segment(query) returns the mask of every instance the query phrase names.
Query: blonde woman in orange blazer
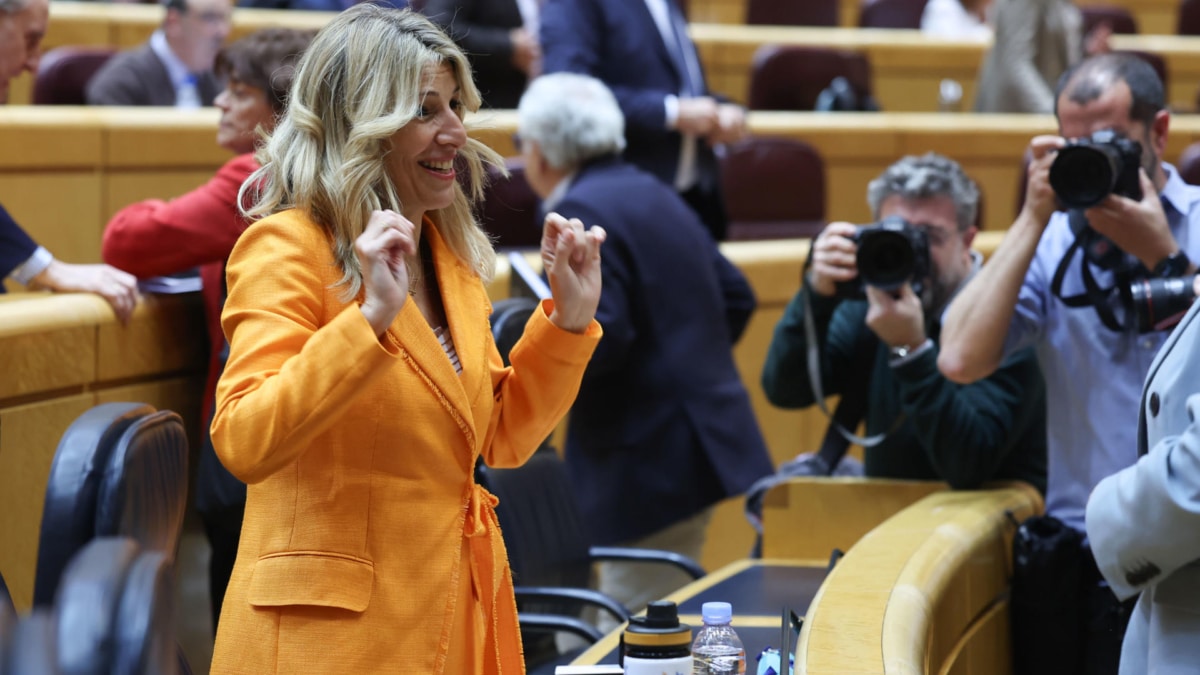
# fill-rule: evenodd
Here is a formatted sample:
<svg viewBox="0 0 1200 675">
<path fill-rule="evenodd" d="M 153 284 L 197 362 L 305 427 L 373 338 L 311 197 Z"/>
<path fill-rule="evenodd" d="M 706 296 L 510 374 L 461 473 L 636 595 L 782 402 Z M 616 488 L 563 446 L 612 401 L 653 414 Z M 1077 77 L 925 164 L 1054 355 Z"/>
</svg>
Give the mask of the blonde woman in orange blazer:
<svg viewBox="0 0 1200 675">
<path fill-rule="evenodd" d="M 505 369 L 491 337 L 485 288 L 495 261 L 489 240 L 476 224 L 454 168 L 466 166 L 469 194 L 478 196 L 482 161 L 496 161 L 494 153 L 467 137 L 461 118 L 481 102 L 464 55 L 441 31 L 418 14 L 361 4 L 341 14 L 318 34 L 298 66 L 288 109 L 260 154 L 263 166 L 245 185 L 261 185 L 251 216 L 264 216 L 242 235 L 228 263 L 228 300 L 221 320 L 232 350 L 218 389 L 212 436 L 221 461 L 249 487 L 240 549 L 219 624 L 212 673 L 523 673 L 511 578 L 493 507 L 497 500 L 472 481 L 476 457 L 494 466 L 515 466 L 526 460 L 570 406 L 600 331 L 594 319 L 600 291 L 599 250 L 605 232 L 551 215 L 546 222 L 542 251 L 554 298 L 531 318 Z"/>
</svg>

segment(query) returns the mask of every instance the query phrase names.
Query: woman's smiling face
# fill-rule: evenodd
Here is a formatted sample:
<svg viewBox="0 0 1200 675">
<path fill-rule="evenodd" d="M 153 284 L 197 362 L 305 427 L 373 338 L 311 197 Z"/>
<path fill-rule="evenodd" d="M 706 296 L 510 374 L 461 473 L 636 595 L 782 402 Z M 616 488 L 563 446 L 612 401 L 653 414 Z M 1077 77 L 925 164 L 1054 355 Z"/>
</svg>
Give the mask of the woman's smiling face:
<svg viewBox="0 0 1200 675">
<path fill-rule="evenodd" d="M 401 201 L 401 212 L 411 222 L 418 223 L 426 212 L 447 207 L 453 202 L 456 178 L 454 163 L 457 153 L 466 143 L 467 135 L 460 116 L 462 107 L 459 97 L 459 83 L 449 65 L 442 65 L 428 75 L 422 88 L 421 113 L 391 137 L 391 149 L 386 158 L 387 170 Z"/>
</svg>

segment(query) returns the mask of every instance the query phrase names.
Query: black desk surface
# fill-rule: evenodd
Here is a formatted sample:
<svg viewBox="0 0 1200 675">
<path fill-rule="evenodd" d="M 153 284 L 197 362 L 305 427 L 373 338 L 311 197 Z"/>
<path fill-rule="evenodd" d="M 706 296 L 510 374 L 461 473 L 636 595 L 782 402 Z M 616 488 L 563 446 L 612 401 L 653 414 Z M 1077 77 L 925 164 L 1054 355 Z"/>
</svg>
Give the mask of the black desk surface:
<svg viewBox="0 0 1200 675">
<path fill-rule="evenodd" d="M 744 560 L 729 565 L 689 584 L 667 598 L 678 603 L 682 621 L 691 625 L 694 631 L 702 625 L 701 610 L 703 602 L 724 601 L 733 604 L 733 625 L 744 644 L 747 656 L 747 672 L 754 672 L 757 666 L 755 659 L 765 647 L 778 647 L 782 639 L 781 614 L 785 607 L 803 616 L 827 573 L 827 568 L 780 560 Z M 607 635 L 576 660 L 577 664 L 617 664 L 617 651 L 622 627 Z M 793 649 L 796 636 L 793 630 L 791 640 Z"/>
</svg>

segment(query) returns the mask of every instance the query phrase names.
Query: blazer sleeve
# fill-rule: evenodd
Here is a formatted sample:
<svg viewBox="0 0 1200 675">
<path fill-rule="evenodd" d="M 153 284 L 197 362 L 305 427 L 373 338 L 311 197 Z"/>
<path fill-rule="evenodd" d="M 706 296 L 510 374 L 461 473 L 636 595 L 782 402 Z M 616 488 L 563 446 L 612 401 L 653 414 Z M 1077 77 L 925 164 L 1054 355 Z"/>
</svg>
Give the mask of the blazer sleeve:
<svg viewBox="0 0 1200 675">
<path fill-rule="evenodd" d="M 238 207 L 238 193 L 243 182 L 258 166 L 251 155 L 245 154 L 230 160 L 204 185 L 171 201 L 148 200 L 129 205 L 114 215 L 106 227 L 102 243 L 102 254 L 105 262 L 131 273 L 140 278 L 177 273 L 208 263 L 226 261 L 247 224 Z"/>
<path fill-rule="evenodd" d="M 366 384 L 386 372 L 386 361 L 398 357 L 398 348 L 379 340 L 355 302 L 323 324 L 325 291 L 338 275 L 329 266 L 328 243 L 318 229 L 282 216 L 257 222 L 240 237 L 227 266 L 228 292 L 221 323 L 230 343 L 229 357 L 217 388 L 216 409 L 210 430 L 215 451 L 227 469 L 245 483 L 257 483 L 294 462 L 315 438 L 336 424 L 350 406 L 356 405 Z M 411 301 L 400 312 L 406 327 L 425 320 Z"/>
<path fill-rule="evenodd" d="M 601 325 L 594 319 L 583 334 L 570 333 L 557 328 L 548 318 L 553 309 L 553 300 L 544 300 L 528 321 L 522 336 L 510 352 L 510 367 L 504 367 L 498 351 L 492 346 L 489 357 L 495 404 L 481 451 L 484 461 L 494 468 L 511 468 L 522 465 L 551 433 L 573 404 L 589 361 L 602 335 Z"/>
<path fill-rule="evenodd" d="M 726 320 L 731 341 L 734 345 L 740 340 L 757 306 L 757 301 L 753 290 L 743 273 L 724 256 L 714 244 L 714 265 L 725 307 Z"/>
<path fill-rule="evenodd" d="M 0 205 L 0 280 L 6 278 L 18 267 L 27 261 L 38 248 L 37 244 L 12 218 L 4 208 Z"/>
<path fill-rule="evenodd" d="M 571 72 L 589 75 L 606 82 L 613 93 L 625 117 L 626 125 L 640 130 L 667 134 L 665 99 L 676 93 L 665 88 L 627 86 L 605 76 L 603 47 L 608 26 L 599 3 L 605 0 L 548 0 L 542 9 L 539 20 L 541 45 L 543 53 L 543 73 Z M 624 64 L 629 68 L 637 68 L 638 64 Z"/>
<path fill-rule="evenodd" d="M 1091 493 L 1086 509 L 1086 527 L 1091 547 L 1101 572 L 1119 598 L 1125 599 L 1168 578 L 1178 569 L 1200 558 L 1200 470 L 1200 422 L 1193 422 L 1178 435 L 1163 438 L 1133 465 L 1102 480 Z M 1200 418 L 1200 394 L 1191 394 L 1185 403 L 1191 420 Z"/>
</svg>

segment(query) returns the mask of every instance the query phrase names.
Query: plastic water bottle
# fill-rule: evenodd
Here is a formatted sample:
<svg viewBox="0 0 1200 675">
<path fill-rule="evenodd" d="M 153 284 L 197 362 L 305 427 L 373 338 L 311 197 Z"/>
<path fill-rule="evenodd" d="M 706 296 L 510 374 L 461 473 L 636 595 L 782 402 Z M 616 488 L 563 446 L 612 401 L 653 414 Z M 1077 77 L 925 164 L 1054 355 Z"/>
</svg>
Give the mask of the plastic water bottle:
<svg viewBox="0 0 1200 675">
<path fill-rule="evenodd" d="M 730 603 L 724 602 L 707 602 L 702 605 L 703 626 L 698 632 L 692 647 L 693 667 L 693 675 L 744 675 L 746 666 L 744 645 L 731 625 L 732 611 Z"/>
</svg>

